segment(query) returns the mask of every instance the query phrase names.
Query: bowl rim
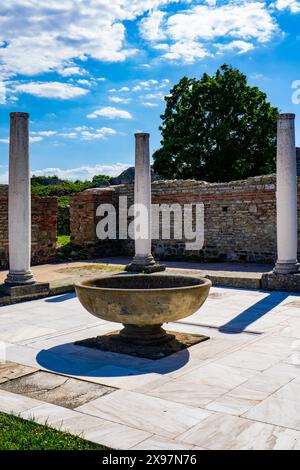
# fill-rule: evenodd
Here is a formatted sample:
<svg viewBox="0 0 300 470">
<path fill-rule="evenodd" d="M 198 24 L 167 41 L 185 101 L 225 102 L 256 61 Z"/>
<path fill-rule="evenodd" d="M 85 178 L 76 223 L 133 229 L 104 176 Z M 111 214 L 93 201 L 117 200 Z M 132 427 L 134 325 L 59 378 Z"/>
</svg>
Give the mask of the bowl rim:
<svg viewBox="0 0 300 470">
<path fill-rule="evenodd" d="M 155 292 L 168 291 L 166 292 L 175 291 L 181 291 L 191 289 L 197 289 L 200 287 L 211 287 L 212 283 L 210 279 L 199 276 L 183 275 L 164 274 L 162 275 L 156 275 L 156 276 L 165 277 L 171 277 L 186 278 L 201 281 L 201 283 L 196 285 L 172 287 L 150 288 L 144 288 L 140 289 L 136 288 L 129 289 L 123 288 L 101 287 L 85 285 L 92 282 L 103 279 L 109 279 L 115 276 L 111 275 L 107 276 L 96 277 L 75 282 L 75 288 L 82 288 L 93 291 L 95 290 L 100 291 L 107 291 L 128 292 Z M 127 278 L 135 276 L 135 277 L 142 276 L 141 274 L 122 274 L 122 276 Z M 143 276 L 155 276 L 155 275 L 151 274 L 147 274 Z"/>
</svg>

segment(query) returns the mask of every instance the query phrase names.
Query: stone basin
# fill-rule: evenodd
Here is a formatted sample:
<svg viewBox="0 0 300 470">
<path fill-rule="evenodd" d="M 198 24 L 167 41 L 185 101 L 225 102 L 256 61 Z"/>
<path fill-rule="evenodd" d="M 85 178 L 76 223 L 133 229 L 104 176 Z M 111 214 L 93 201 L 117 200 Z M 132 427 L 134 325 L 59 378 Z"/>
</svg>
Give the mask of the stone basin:
<svg viewBox="0 0 300 470">
<path fill-rule="evenodd" d="M 145 275 L 141 274 L 135 275 L 118 274 L 79 282 L 74 286 L 79 300 L 87 311 L 98 318 L 112 322 L 122 323 L 125 327 L 120 333 L 123 338 L 136 342 L 149 342 L 158 344 L 167 340 L 166 332 L 161 327 L 163 323 L 172 322 L 185 318 L 193 314 L 200 308 L 207 298 L 212 282 L 204 278 L 178 275 L 160 274 Z"/>
</svg>

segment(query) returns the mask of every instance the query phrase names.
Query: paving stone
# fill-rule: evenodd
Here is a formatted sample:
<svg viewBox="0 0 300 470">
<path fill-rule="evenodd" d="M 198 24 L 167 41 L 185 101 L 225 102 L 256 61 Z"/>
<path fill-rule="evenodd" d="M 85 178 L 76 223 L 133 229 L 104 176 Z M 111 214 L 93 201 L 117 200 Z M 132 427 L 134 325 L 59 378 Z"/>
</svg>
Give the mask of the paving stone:
<svg viewBox="0 0 300 470">
<path fill-rule="evenodd" d="M 90 401 L 115 391 L 114 388 L 54 374 L 42 371 L 38 371 L 33 374 L 12 380 L 1 385 L 1 389 L 14 393 L 19 394 L 64 407 L 73 409 Z"/>
<path fill-rule="evenodd" d="M 11 380 L 20 377 L 36 372 L 38 369 L 23 365 L 14 363 L 12 362 L 0 362 L 0 384 Z"/>
</svg>

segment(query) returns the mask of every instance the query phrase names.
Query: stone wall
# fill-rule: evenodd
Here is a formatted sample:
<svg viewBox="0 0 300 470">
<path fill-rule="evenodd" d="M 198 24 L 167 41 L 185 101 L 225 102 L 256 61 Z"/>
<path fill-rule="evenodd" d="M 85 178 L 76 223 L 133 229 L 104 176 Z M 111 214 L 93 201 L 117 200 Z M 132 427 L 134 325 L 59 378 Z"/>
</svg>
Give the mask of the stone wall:
<svg viewBox="0 0 300 470">
<path fill-rule="evenodd" d="M 71 242 L 88 251 L 91 256 L 107 256 L 123 254 L 122 247 L 122 242 L 115 240 L 108 240 L 98 241 L 96 234 L 96 226 L 100 218 L 96 216 L 97 207 L 101 204 L 113 204 L 116 208 L 118 205 L 118 191 L 115 190 L 120 186 L 87 190 L 81 193 L 78 193 L 70 197 L 70 226 Z"/>
<path fill-rule="evenodd" d="M 153 252 L 160 258 L 183 258 L 191 256 L 199 258 L 205 261 L 233 261 L 266 262 L 273 263 L 276 258 L 276 179 L 273 175 L 226 183 L 209 183 L 191 180 L 159 181 L 152 183 L 152 202 L 158 204 L 172 204 L 177 203 L 181 205 L 200 202 L 204 202 L 205 214 L 205 243 L 203 249 L 199 251 L 185 251 L 185 240 L 159 240 L 153 242 Z M 108 241 L 99 241 L 96 236 L 96 224 L 100 220 L 96 215 L 96 209 L 99 204 L 107 202 L 114 204 L 118 211 L 118 199 L 120 195 L 128 197 L 128 205 L 133 204 L 133 185 L 122 185 L 111 188 L 89 190 L 71 197 L 71 236 L 73 243 L 87 247 L 97 256 L 119 255 L 132 255 L 134 246 L 132 240 Z M 298 181 L 299 201 L 298 209 L 300 217 L 300 177 Z M 300 226 L 298 235 L 300 248 Z"/>
<path fill-rule="evenodd" d="M 52 260 L 55 256 L 57 227 L 57 202 L 55 198 L 47 197 L 44 198 L 32 197 L 32 264 L 46 263 Z M 8 263 L 8 189 L 7 185 L 0 185 L 0 267 L 7 267 Z"/>
</svg>

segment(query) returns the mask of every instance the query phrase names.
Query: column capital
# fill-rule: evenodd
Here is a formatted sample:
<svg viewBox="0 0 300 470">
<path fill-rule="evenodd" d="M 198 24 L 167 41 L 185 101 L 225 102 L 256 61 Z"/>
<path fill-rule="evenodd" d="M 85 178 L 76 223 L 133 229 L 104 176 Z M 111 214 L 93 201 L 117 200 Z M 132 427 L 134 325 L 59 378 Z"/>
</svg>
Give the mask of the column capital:
<svg viewBox="0 0 300 470">
<path fill-rule="evenodd" d="M 278 120 L 284 121 L 289 120 L 294 120 L 295 118 L 295 114 L 293 113 L 281 113 L 279 114 L 278 115 Z"/>
<path fill-rule="evenodd" d="M 29 113 L 23 112 L 11 112 L 10 115 L 11 118 L 19 117 L 22 118 L 29 119 Z"/>
<path fill-rule="evenodd" d="M 148 137 L 149 139 L 150 135 L 149 133 L 139 132 L 141 133 L 135 133 L 135 137 L 137 138 L 142 137 Z"/>
</svg>

